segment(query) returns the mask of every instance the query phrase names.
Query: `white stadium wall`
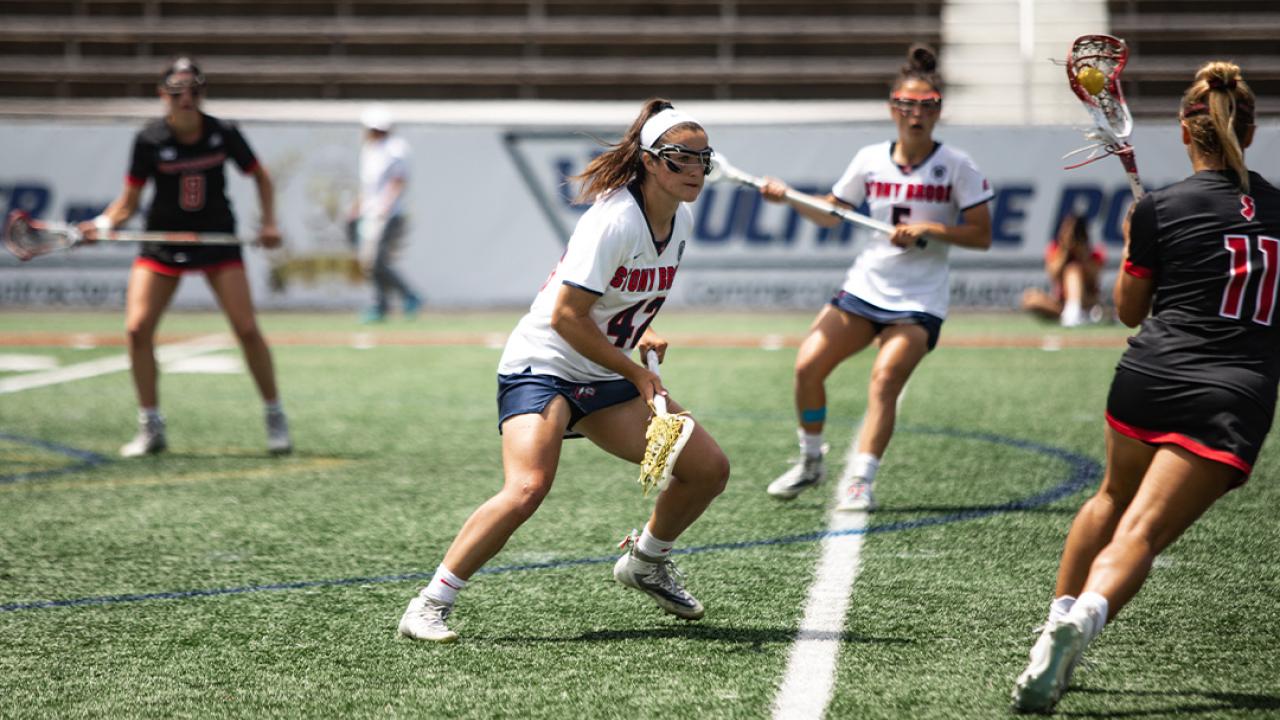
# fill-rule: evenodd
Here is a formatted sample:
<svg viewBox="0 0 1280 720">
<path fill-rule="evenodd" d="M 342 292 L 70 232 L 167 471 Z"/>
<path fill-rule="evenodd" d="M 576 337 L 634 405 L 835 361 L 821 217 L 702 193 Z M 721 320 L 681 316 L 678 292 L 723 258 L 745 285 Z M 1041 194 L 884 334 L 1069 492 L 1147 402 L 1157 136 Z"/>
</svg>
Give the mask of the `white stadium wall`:
<svg viewBox="0 0 1280 720">
<path fill-rule="evenodd" d="M 397 129 L 413 147 L 409 238 L 399 264 L 438 309 L 527 305 L 557 260 L 579 211 L 567 202 L 563 176 L 579 171 L 599 146 L 587 135 L 616 136 L 619 125 L 404 123 Z M 953 304 L 959 307 L 1012 307 L 1023 288 L 1042 282 L 1041 257 L 1058 218 L 1071 206 L 1089 216 L 1092 236 L 1107 241 L 1112 268 L 1119 261 L 1119 226 L 1130 197 L 1118 160 L 1108 158 L 1074 171 L 1062 171 L 1062 154 L 1086 143 L 1076 129 L 1065 127 L 953 127 L 942 124 L 936 137 L 969 152 L 992 183 L 995 244 L 989 253 L 953 250 Z M 354 188 L 359 129 L 353 122 L 283 122 L 258 119 L 240 125 L 277 182 L 279 218 L 288 246 L 280 251 L 248 250 L 247 261 L 258 305 L 265 308 L 356 308 L 368 301 L 368 289 L 356 274 L 343 227 Z M 675 285 L 672 305 L 808 309 L 821 303 L 840 282 L 864 231 L 846 227 L 825 233 L 781 206 L 762 204 L 754 192 L 726 185 L 710 186 L 694 208 L 697 229 Z M 24 208 L 53 221 L 93 216 L 119 192 L 138 120 L 9 119 L 0 117 L 0 208 Z M 713 146 L 747 171 L 778 176 L 799 187 L 825 193 L 858 147 L 892 137 L 888 123 L 708 123 Z M 121 307 L 128 268 L 137 248 L 102 244 L 21 263 L 6 255 L 0 262 L 0 306 Z M 1139 164 L 1148 186 L 1160 186 L 1187 175 L 1189 166 L 1173 120 L 1159 126 L 1144 124 L 1134 135 Z M 1261 127 L 1248 157 L 1263 176 L 1280 178 L 1280 126 Z M 257 220 L 254 184 L 227 166 L 242 235 L 251 233 Z M 185 281 L 175 302 L 182 307 L 213 307 L 213 299 L 202 281 Z"/>
</svg>

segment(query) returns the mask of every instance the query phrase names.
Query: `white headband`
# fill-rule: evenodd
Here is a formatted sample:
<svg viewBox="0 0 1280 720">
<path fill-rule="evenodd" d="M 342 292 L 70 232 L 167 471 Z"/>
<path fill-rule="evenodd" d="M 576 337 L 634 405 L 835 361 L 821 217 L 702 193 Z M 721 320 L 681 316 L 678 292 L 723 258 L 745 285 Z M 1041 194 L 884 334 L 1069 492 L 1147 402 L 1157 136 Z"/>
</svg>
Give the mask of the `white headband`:
<svg viewBox="0 0 1280 720">
<path fill-rule="evenodd" d="M 651 116 L 643 125 L 640 134 L 640 142 L 642 147 L 650 147 L 664 134 L 672 128 L 683 123 L 691 123 L 701 126 L 693 117 L 681 111 L 671 108 L 667 108 Z"/>
</svg>

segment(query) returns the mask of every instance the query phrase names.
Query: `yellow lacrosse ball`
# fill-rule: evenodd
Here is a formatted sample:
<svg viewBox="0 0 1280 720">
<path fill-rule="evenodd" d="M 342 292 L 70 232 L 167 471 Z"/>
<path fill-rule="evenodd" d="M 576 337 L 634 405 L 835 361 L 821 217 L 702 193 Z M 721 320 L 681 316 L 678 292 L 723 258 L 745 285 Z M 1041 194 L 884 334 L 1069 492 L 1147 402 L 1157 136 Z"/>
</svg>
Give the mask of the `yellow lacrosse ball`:
<svg viewBox="0 0 1280 720">
<path fill-rule="evenodd" d="M 1104 89 L 1106 81 L 1106 77 L 1101 71 L 1094 67 L 1090 66 L 1086 66 L 1079 71 L 1076 78 L 1080 86 L 1092 95 L 1097 95 Z"/>
</svg>

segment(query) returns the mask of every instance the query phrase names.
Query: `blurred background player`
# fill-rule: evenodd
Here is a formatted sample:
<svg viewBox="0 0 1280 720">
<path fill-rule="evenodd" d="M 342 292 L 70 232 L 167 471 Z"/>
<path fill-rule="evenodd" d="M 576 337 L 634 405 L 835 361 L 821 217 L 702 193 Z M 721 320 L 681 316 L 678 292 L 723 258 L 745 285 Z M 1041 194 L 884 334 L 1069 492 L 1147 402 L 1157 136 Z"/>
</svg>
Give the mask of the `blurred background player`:
<svg viewBox="0 0 1280 720">
<path fill-rule="evenodd" d="M 705 130 L 692 118 L 661 99 L 651 99 L 618 143 L 594 159 L 579 177 L 584 185 L 578 201 L 595 201 L 580 220 L 558 265 L 509 339 L 500 362 L 498 398 L 505 478 L 502 490 L 472 513 L 454 540 L 429 584 L 411 601 L 398 626 L 401 634 L 421 640 L 449 643 L 458 637 L 445 623 L 459 591 L 537 509 L 553 484 L 564 437 L 584 436 L 609 453 L 638 464 L 642 461 L 652 396 L 666 393 L 660 378 L 627 355 L 635 348 L 642 358 L 650 348 L 664 358 L 668 345 L 650 326 L 665 299 L 692 234 L 692 214 L 686 205 L 698 199 L 710 168 L 711 152 Z M 703 617 L 703 605 L 685 589 L 669 556 L 675 541 L 725 488 L 729 473 L 728 459 L 700 422 L 675 465 L 673 480 L 659 496 L 642 534 L 626 538 L 632 548 L 615 563 L 614 576 L 619 583 L 650 595 L 664 611 L 691 621 Z M 673 413 L 682 410 L 674 400 L 667 400 Z"/>
<path fill-rule="evenodd" d="M 188 58 L 178 58 L 164 73 L 157 92 L 164 103 L 165 117 L 149 122 L 135 137 L 131 162 L 122 192 L 98 217 L 81 225 L 87 237 L 120 226 L 137 211 L 146 181 L 154 180 L 154 197 L 147 211 L 146 230 L 235 233 L 235 217 L 225 191 L 224 163 L 229 158 L 256 183 L 261 215 L 260 242 L 267 248 L 277 247 L 282 240 L 275 221 L 273 183 L 236 126 L 200 111 L 207 81 L 197 66 Z M 268 451 L 279 454 L 293 450 L 287 421 L 279 399 L 271 353 L 256 321 L 240 246 L 200 246 L 144 243 L 131 271 L 126 296 L 126 329 L 131 369 L 139 404 L 139 431 L 119 452 L 125 458 L 161 452 L 166 449 L 165 422 L 158 409 L 158 372 L 153 342 L 158 325 L 185 272 L 202 272 L 242 347 L 245 360 L 264 402 Z"/>
<path fill-rule="evenodd" d="M 854 209 L 866 200 L 872 217 L 897 227 L 891 236 L 874 233 L 851 266 L 841 289 L 818 314 L 799 350 L 795 367 L 795 403 L 799 418 L 801 459 L 766 488 L 770 495 L 787 500 L 820 483 L 825 473 L 823 432 L 826 415 L 825 380 L 842 361 L 879 339 L 880 346 L 871 372 L 866 413 L 857 439 L 852 482 L 838 504 L 843 510 L 869 510 L 875 507 L 871 487 L 894 429 L 897 399 L 918 362 L 936 345 L 949 302 L 948 257 L 950 245 L 986 250 L 991 242 L 989 203 L 993 195 L 988 183 L 968 155 L 932 138 L 942 105 L 942 84 L 934 51 L 918 44 L 908 51 L 908 60 L 892 85 L 888 110 L 897 127 L 897 138 L 860 149 L 826 199 Z M 833 216 L 792 203 L 792 207 L 812 221 L 828 228 L 841 222 Z M 785 201 L 786 184 L 773 178 L 760 191 L 769 201 Z"/>
<path fill-rule="evenodd" d="M 1181 132 L 1194 175 L 1137 201 L 1127 224 L 1123 269 L 1114 291 L 1117 314 L 1127 327 L 1142 325 L 1119 362 L 1107 402 L 1107 468 L 1101 487 L 1079 510 L 1067 537 L 1047 622 L 1013 691 L 1015 709 L 1040 712 L 1055 706 L 1085 648 L 1142 587 L 1157 556 L 1174 541 L 1222 495 L 1246 482 L 1272 423 L 1280 374 L 1280 323 L 1276 323 L 1276 260 L 1280 255 L 1280 191 L 1244 165 L 1244 150 L 1253 139 L 1255 98 L 1235 64 L 1211 61 L 1200 68 L 1180 105 Z"/>
<path fill-rule="evenodd" d="M 1022 308 L 1040 317 L 1059 322 L 1064 327 L 1073 327 L 1090 322 L 1099 322 L 1103 316 L 1101 304 L 1101 273 L 1105 263 L 1105 254 L 1100 246 L 1091 245 L 1086 224 L 1079 215 L 1069 214 L 1063 218 L 1055 237 L 1046 250 L 1045 268 L 1051 287 L 1049 293 L 1037 288 L 1027 288 L 1022 297 Z"/>
<path fill-rule="evenodd" d="M 364 111 L 361 118 L 365 130 L 359 159 L 359 192 L 352 213 L 352 239 L 356 246 L 360 266 L 374 287 L 374 305 L 361 316 L 362 322 L 379 322 L 385 318 L 390 308 L 390 293 L 400 294 L 404 316 L 415 317 L 422 304 L 421 298 L 393 268 L 392 263 L 404 239 L 406 227 L 403 198 L 409 175 L 409 146 L 403 138 L 392 135 L 393 119 L 389 108 L 384 105 L 372 105 Z"/>
</svg>

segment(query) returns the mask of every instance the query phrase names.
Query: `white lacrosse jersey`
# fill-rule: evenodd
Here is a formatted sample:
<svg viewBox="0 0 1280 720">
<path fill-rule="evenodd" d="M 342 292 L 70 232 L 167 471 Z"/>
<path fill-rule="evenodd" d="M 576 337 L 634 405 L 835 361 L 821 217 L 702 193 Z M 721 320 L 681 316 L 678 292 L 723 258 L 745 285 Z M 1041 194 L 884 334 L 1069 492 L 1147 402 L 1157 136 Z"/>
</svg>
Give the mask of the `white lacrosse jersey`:
<svg viewBox="0 0 1280 720">
<path fill-rule="evenodd" d="M 362 217 L 380 219 L 379 214 L 383 209 L 385 190 L 393 179 L 407 180 L 410 151 L 408 144 L 398 136 L 388 136 L 377 140 L 365 140 L 362 145 L 360 155 L 360 213 Z M 402 213 L 404 197 L 402 192 L 389 209 L 386 218 L 396 217 Z"/>
<path fill-rule="evenodd" d="M 684 203 L 678 206 L 669 240 L 661 247 L 657 246 L 645 216 L 639 189 L 626 187 L 600 197 L 580 219 L 560 261 L 509 338 L 499 364 L 498 374 L 532 373 L 552 375 L 573 382 L 593 382 L 620 379 L 621 376 L 581 355 L 551 327 L 551 316 L 561 286 L 567 284 L 599 296 L 589 314 L 604 335 L 623 353 L 630 353 L 664 303 L 692 233 L 692 213 Z"/>
<path fill-rule="evenodd" d="M 861 148 L 832 189 L 835 197 L 855 207 L 867 200 L 870 217 L 892 225 L 920 222 L 936 222 L 956 226 L 963 211 L 991 200 L 993 193 L 988 182 L 967 154 L 936 142 L 933 152 L 918 166 L 909 168 L 897 165 L 892 158 L 895 142 L 887 141 Z M 848 271 L 842 290 L 885 310 L 923 312 L 942 318 L 946 317 L 949 301 L 949 242 L 927 241 L 924 247 L 898 248 L 883 233 L 873 232 Z"/>
</svg>

